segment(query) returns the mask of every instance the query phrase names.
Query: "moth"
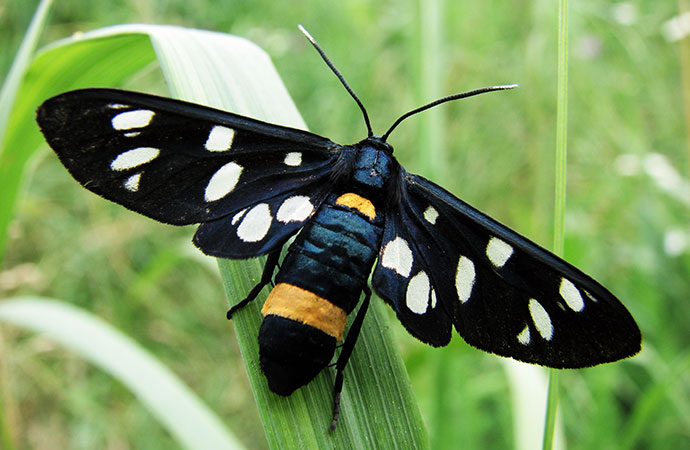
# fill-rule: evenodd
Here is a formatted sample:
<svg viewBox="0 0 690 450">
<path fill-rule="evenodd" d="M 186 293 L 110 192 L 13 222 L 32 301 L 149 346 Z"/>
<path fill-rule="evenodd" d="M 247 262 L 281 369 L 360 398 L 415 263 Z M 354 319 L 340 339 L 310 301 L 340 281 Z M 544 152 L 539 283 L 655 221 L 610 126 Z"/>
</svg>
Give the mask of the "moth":
<svg viewBox="0 0 690 450">
<path fill-rule="evenodd" d="M 220 258 L 245 259 L 268 255 L 261 279 L 244 299 L 228 310 L 227 318 L 254 299 L 267 284 L 274 285 L 263 307 L 264 319 L 259 332 L 261 367 L 272 392 L 285 396 L 308 383 L 334 359 L 338 341 L 344 341 L 335 363 L 333 429 L 338 419 L 344 369 L 354 349 L 373 291 L 390 305 L 409 334 L 434 347 L 447 345 L 454 329 L 470 345 L 491 353 L 554 368 L 579 368 L 615 361 L 638 353 L 642 336 L 632 316 L 611 292 L 580 270 L 459 199 L 431 181 L 406 171 L 393 156 L 393 147 L 386 142 L 392 131 L 407 117 L 445 102 L 515 86 L 495 86 L 445 97 L 402 115 L 381 137 L 374 135 L 365 107 L 313 38 L 301 29 L 362 110 L 369 135 L 355 145 L 340 145 L 313 133 L 272 124 L 207 107 L 146 94 L 108 89 L 90 89 L 68 92 L 45 101 L 37 110 L 37 121 L 47 141 L 72 176 L 88 190 L 157 221 L 175 225 L 200 224 L 192 241 L 203 253 Z M 276 275 L 282 248 L 294 236 Z M 346 334 L 346 317 L 360 306 Z"/>
</svg>

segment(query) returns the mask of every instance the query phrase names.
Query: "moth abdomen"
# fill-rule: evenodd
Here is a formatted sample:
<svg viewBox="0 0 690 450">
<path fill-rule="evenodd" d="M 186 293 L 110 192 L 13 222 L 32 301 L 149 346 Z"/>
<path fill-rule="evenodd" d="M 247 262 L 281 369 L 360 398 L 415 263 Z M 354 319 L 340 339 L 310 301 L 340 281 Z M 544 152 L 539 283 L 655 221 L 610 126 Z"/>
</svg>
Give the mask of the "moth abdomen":
<svg viewBox="0 0 690 450">
<path fill-rule="evenodd" d="M 289 249 L 276 279 L 276 284 L 266 301 L 262 310 L 264 317 L 259 336 L 261 366 L 266 376 L 271 390 L 282 395 L 288 395 L 301 386 L 310 382 L 332 360 L 337 342 L 342 340 L 347 316 L 357 305 L 378 252 L 382 231 L 374 203 L 352 191 L 338 195 L 330 196 L 300 233 Z"/>
<path fill-rule="evenodd" d="M 266 377 L 270 390 L 280 395 L 288 396 L 296 389 L 310 382 L 332 359 L 337 341 L 336 337 L 302 321 L 271 313 L 265 316 L 259 331 L 260 362 L 262 370 Z M 343 315 L 343 327 L 347 315 Z"/>
</svg>

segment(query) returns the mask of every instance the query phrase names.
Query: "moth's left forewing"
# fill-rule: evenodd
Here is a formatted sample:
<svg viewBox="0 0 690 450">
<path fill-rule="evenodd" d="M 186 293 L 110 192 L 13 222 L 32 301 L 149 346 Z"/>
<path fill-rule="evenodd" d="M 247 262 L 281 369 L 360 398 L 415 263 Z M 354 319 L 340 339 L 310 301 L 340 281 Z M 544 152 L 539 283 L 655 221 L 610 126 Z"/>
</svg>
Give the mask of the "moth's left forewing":
<svg viewBox="0 0 690 450">
<path fill-rule="evenodd" d="M 416 243 L 410 247 L 412 260 L 425 264 L 431 287 L 461 336 L 470 344 L 484 350 L 523 361 L 559 368 L 584 367 L 617 360 L 638 353 L 640 346 L 640 332 L 631 316 L 618 299 L 596 281 L 568 263 L 463 202 L 430 181 L 415 175 L 402 173 L 403 195 L 397 210 L 399 219 L 394 226 L 386 223 L 386 230 L 395 230 L 384 234 L 383 249 L 393 238 Z M 394 276 L 379 259 L 378 280 L 394 278 L 398 286 L 399 304 L 404 304 L 404 297 L 413 281 L 411 277 Z"/>
<path fill-rule="evenodd" d="M 330 150 L 335 146 L 330 140 L 307 132 L 279 126 L 194 104 L 139 93 L 107 89 L 87 89 L 63 94 L 48 100 L 39 108 L 37 120 L 48 142 L 70 173 L 86 188 L 110 200 L 162 222 L 180 225 L 215 220 L 262 201 L 266 197 L 274 197 L 310 185 L 316 185 L 328 176 L 337 153 Z"/>
</svg>

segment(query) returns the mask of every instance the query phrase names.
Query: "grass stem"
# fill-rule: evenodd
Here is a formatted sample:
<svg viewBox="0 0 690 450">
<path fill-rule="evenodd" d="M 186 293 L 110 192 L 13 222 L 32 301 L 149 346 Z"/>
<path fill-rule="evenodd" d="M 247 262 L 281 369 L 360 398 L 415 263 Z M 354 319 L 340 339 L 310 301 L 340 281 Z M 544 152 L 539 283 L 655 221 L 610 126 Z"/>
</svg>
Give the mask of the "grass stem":
<svg viewBox="0 0 690 450">
<path fill-rule="evenodd" d="M 565 224 L 566 185 L 567 163 L 567 115 L 568 93 L 568 0 L 561 0 L 559 4 L 558 21 L 558 69 L 557 78 L 556 157 L 555 180 L 554 230 L 553 252 L 562 257 L 564 248 Z M 550 369 L 544 430 L 543 449 L 548 450 L 553 448 L 553 440 L 558 407 L 558 382 L 559 374 L 558 370 Z"/>
</svg>

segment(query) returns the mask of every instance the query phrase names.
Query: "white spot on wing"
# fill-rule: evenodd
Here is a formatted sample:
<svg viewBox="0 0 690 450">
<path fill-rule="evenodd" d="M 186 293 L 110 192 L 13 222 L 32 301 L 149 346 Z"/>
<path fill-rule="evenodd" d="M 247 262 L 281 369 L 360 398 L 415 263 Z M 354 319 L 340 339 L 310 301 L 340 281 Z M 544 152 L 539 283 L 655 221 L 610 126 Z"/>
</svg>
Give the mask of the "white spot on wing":
<svg viewBox="0 0 690 450">
<path fill-rule="evenodd" d="M 149 162 L 155 159 L 160 153 L 160 149 L 149 147 L 139 147 L 122 153 L 113 160 L 110 165 L 111 170 L 118 171 L 127 170 Z"/>
<path fill-rule="evenodd" d="M 215 152 L 229 150 L 234 139 L 235 131 L 232 129 L 222 126 L 216 125 L 211 130 L 204 147 L 209 151 Z"/>
<path fill-rule="evenodd" d="M 265 203 L 262 203 L 255 206 L 246 213 L 237 229 L 237 234 L 240 239 L 246 242 L 257 242 L 263 239 L 267 234 L 272 222 L 272 217 L 270 211 L 269 205 Z"/>
<path fill-rule="evenodd" d="M 123 184 L 125 188 L 131 192 L 135 192 L 138 191 L 139 187 L 140 180 L 142 173 L 140 172 L 136 174 L 129 177 Z"/>
<path fill-rule="evenodd" d="M 562 278 L 559 293 L 566 303 L 573 311 L 578 312 L 582 311 L 585 305 L 581 295 L 579 291 L 575 285 L 571 282 L 565 278 Z"/>
<path fill-rule="evenodd" d="M 224 197 L 234 189 L 244 168 L 235 162 L 230 162 L 218 169 L 210 179 L 205 191 L 205 201 L 210 202 L 218 200 Z"/>
<path fill-rule="evenodd" d="M 528 325 L 525 325 L 525 327 L 517 336 L 517 338 L 520 343 L 524 345 L 528 345 L 531 341 L 531 337 L 529 327 Z"/>
<path fill-rule="evenodd" d="M 396 235 L 396 238 L 386 244 L 383 251 L 383 255 L 381 259 L 382 266 L 393 270 L 402 276 L 406 278 L 409 276 L 412 266 L 413 258 L 412 253 L 406 240 Z"/>
<path fill-rule="evenodd" d="M 240 211 L 234 215 L 231 221 L 231 224 L 234 225 L 243 217 L 246 212 L 247 212 L 248 208 L 244 208 L 244 209 Z"/>
<path fill-rule="evenodd" d="M 112 109 L 123 109 L 128 108 L 128 105 L 123 104 L 111 103 L 113 104 L 108 104 L 107 106 Z"/>
<path fill-rule="evenodd" d="M 536 328 L 539 333 L 545 340 L 550 341 L 553 336 L 553 328 L 551 320 L 547 312 L 539 302 L 534 299 L 530 299 L 529 304 L 529 311 Z"/>
<path fill-rule="evenodd" d="M 307 196 L 293 196 L 286 199 L 281 205 L 277 212 L 276 217 L 277 220 L 284 223 L 293 222 L 300 222 L 306 220 L 314 211 L 314 207 Z"/>
<path fill-rule="evenodd" d="M 290 152 L 285 156 L 284 163 L 285 164 L 289 166 L 300 166 L 302 162 L 302 156 L 301 152 Z"/>
<path fill-rule="evenodd" d="M 591 300 L 596 303 L 598 300 L 587 291 L 585 290 L 583 290 L 583 291 L 587 297 Z"/>
<path fill-rule="evenodd" d="M 408 308 L 413 312 L 417 314 L 424 314 L 427 310 L 429 304 L 430 288 L 429 278 L 424 271 L 421 271 L 411 278 L 408 284 L 406 292 L 406 303 Z"/>
<path fill-rule="evenodd" d="M 155 113 L 150 110 L 133 110 L 118 114 L 112 118 L 111 122 L 112 126 L 115 130 L 127 130 L 145 127 L 149 125 Z"/>
<path fill-rule="evenodd" d="M 431 292 L 431 299 L 430 306 L 432 309 L 436 307 L 437 301 L 437 297 L 434 289 L 432 287 Z"/>
<path fill-rule="evenodd" d="M 457 292 L 459 300 L 464 304 L 470 298 L 475 280 L 475 270 L 473 262 L 465 256 L 460 256 L 458 263 L 455 282 Z"/>
<path fill-rule="evenodd" d="M 439 217 L 439 213 L 437 211 L 433 206 L 429 206 L 424 212 L 423 214 L 426 221 L 432 224 L 435 224 L 438 217 Z"/>
<path fill-rule="evenodd" d="M 489 240 L 486 251 L 487 256 L 494 266 L 498 268 L 502 267 L 507 261 L 511 256 L 513 252 L 513 248 L 508 244 L 500 239 L 493 237 Z"/>
</svg>

